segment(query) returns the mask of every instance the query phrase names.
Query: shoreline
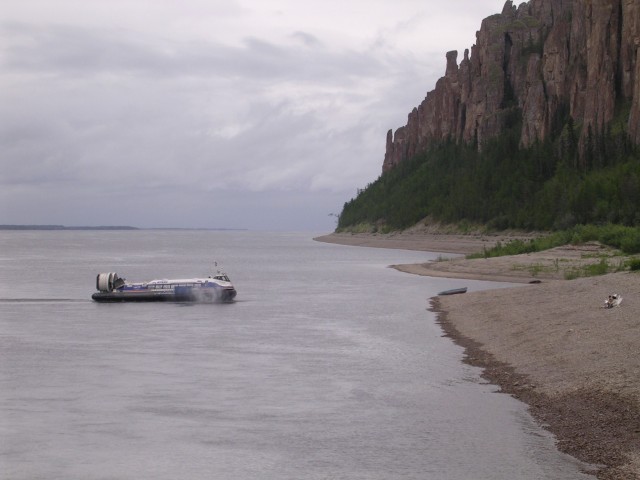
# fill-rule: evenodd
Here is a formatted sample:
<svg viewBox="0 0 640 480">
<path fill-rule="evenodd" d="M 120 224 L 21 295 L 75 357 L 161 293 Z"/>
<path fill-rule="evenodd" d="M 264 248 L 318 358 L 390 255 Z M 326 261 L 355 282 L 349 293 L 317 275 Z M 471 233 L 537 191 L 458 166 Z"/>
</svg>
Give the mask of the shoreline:
<svg viewBox="0 0 640 480">
<path fill-rule="evenodd" d="M 469 260 L 461 258 L 415 265 L 395 265 L 396 269 L 412 274 L 521 283 L 541 282 L 517 288 L 497 289 L 444 297 L 432 297 L 430 307 L 446 335 L 465 349 L 465 362 L 482 368 L 484 377 L 507 393 L 526 403 L 533 417 L 555 436 L 558 449 L 594 466 L 596 478 L 607 480 L 640 479 L 640 360 L 637 353 L 640 348 L 640 303 L 633 294 L 640 291 L 640 273 L 622 272 L 565 281 L 566 274 L 613 253 L 596 244 L 577 247 L 569 246 L 538 253 L 508 257 Z M 403 235 L 332 234 L 315 240 L 349 245 L 440 252 L 437 245 L 448 244 L 448 253 L 468 253 L 480 251 L 490 242 L 505 241 L 505 237 L 488 237 L 474 236 L 459 240 L 460 236 L 424 233 Z M 624 300 L 618 308 L 602 309 L 603 300 L 611 293 L 620 293 Z"/>
<path fill-rule="evenodd" d="M 519 238 L 531 238 L 531 236 L 518 234 L 508 235 L 478 234 L 463 234 L 434 232 L 423 230 L 413 230 L 386 234 L 370 233 L 333 233 L 314 238 L 317 241 L 352 246 L 379 248 L 401 249 L 456 254 L 467 254 L 480 251 L 484 248 L 492 248 L 498 242 L 503 242 Z"/>
<path fill-rule="evenodd" d="M 545 380 L 536 381 L 529 375 L 522 373 L 510 364 L 499 360 L 481 343 L 461 333 L 450 318 L 449 312 L 443 309 L 438 297 L 431 299 L 429 310 L 436 313 L 438 323 L 444 331 L 444 335 L 465 350 L 463 362 L 482 369 L 482 378 L 499 387 L 501 393 L 508 394 L 525 403 L 532 417 L 544 428 L 554 435 L 558 450 L 574 457 L 591 467 L 585 472 L 605 480 L 638 479 L 637 428 L 632 425 L 640 425 L 640 416 L 637 400 L 614 391 L 590 387 L 579 387 L 571 391 L 553 394 L 547 393 L 541 387 Z M 630 453 L 635 460 L 629 458 Z"/>
</svg>

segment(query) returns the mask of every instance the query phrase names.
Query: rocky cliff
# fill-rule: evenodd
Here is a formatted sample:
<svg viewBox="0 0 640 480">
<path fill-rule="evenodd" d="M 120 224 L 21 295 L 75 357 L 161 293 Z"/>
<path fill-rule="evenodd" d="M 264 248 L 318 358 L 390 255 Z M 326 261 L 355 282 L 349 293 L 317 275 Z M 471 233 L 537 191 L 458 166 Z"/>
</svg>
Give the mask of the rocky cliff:
<svg viewBox="0 0 640 480">
<path fill-rule="evenodd" d="M 500 133 L 514 118 L 522 118 L 521 143 L 525 148 L 537 140 L 544 140 L 555 129 L 562 128 L 562 121 L 570 116 L 584 141 L 589 132 L 603 132 L 614 119 L 624 121 L 631 140 L 640 144 L 640 62 L 637 57 L 640 46 L 640 0 L 533 0 L 516 7 L 508 0 L 501 13 L 484 19 L 470 53 L 467 49 L 458 65 L 458 51 L 448 51 L 445 76 L 440 79 L 419 106 L 409 114 L 407 125 L 387 134 L 383 172 L 424 150 L 432 143 L 447 139 L 476 145 L 480 150 L 484 142 Z"/>
</svg>

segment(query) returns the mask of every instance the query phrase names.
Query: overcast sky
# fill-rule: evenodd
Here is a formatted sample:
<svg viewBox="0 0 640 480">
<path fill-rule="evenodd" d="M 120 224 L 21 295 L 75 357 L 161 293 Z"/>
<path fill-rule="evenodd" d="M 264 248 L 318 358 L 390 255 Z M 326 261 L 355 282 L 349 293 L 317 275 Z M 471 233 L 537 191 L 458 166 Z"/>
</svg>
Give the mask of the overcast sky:
<svg viewBox="0 0 640 480">
<path fill-rule="evenodd" d="M 472 47 L 482 19 L 501 10 L 505 0 L 237 0 L 0 0 L 0 224 L 128 225 L 146 227 L 245 228 L 255 230 L 332 231 L 343 204 L 380 175 L 387 131 L 404 125 L 411 109 L 419 104 L 445 70 L 445 52 Z"/>
</svg>

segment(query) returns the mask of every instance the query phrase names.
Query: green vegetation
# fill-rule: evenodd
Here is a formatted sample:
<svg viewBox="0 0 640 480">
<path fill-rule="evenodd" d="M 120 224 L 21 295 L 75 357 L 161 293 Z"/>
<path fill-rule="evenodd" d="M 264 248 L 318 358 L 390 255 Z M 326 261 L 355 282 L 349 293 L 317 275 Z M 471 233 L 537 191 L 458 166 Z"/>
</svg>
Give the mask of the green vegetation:
<svg viewBox="0 0 640 480">
<path fill-rule="evenodd" d="M 567 270 L 564 272 L 565 279 L 569 280 L 581 277 L 586 277 L 602 275 L 613 272 L 625 271 L 629 266 L 621 259 L 617 264 L 611 263 L 606 259 L 603 258 L 597 263 L 585 265 L 578 267 L 574 267 Z"/>
<path fill-rule="evenodd" d="M 590 241 L 596 241 L 620 250 L 625 254 L 633 254 L 640 253 L 640 227 L 628 227 L 610 224 L 601 226 L 591 225 L 581 225 L 565 230 L 525 241 L 517 239 L 505 244 L 499 242 L 492 248 L 479 253 L 468 255 L 467 258 L 487 258 L 538 252 L 568 244 L 583 244 Z"/>
<path fill-rule="evenodd" d="M 526 241 L 516 240 L 504 244 L 498 243 L 495 247 L 476 254 L 467 255 L 467 259 L 497 257 L 501 256 L 533 253 L 568 244 L 580 245 L 589 242 L 596 242 L 613 247 L 618 251 L 605 250 L 595 253 L 583 254 L 580 259 L 598 259 L 595 263 L 576 262 L 566 259 L 556 259 L 552 262 L 544 261 L 528 264 L 514 264 L 513 270 L 526 270 L 534 277 L 544 273 L 554 273 L 563 272 L 565 279 L 572 279 L 628 270 L 635 271 L 640 269 L 640 258 L 627 256 L 640 253 L 640 246 L 637 242 L 640 238 L 640 228 L 615 225 L 596 226 L 592 225 L 582 226 L 583 225 Z"/>
<path fill-rule="evenodd" d="M 577 143 L 583 126 L 574 124 L 565 107 L 552 122 L 554 135 L 526 149 L 520 148 L 521 119 L 519 108 L 512 106 L 502 111 L 504 125 L 510 126 L 500 136 L 486 143 L 480 153 L 474 145 L 460 145 L 451 141 L 436 145 L 426 152 L 404 161 L 359 192 L 357 196 L 345 204 L 338 223 L 338 231 L 347 231 L 358 225 L 375 225 L 378 231 L 402 230 L 428 217 L 435 222 L 450 224 L 480 224 L 491 230 L 515 229 L 556 232 L 549 238 L 538 242 L 571 242 L 597 240 L 628 253 L 640 253 L 640 150 L 629 141 L 622 121 L 615 120 L 610 127 L 601 132 L 587 131 L 582 150 Z M 630 105 L 617 105 L 616 119 L 623 119 Z M 522 248 L 535 248 L 527 243 Z"/>
</svg>

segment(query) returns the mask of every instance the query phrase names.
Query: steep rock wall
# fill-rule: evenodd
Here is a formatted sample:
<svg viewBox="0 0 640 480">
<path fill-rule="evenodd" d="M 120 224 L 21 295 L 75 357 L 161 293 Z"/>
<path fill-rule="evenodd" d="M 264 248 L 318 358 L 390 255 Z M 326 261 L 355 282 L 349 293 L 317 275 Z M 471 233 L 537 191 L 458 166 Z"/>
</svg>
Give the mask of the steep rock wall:
<svg viewBox="0 0 640 480">
<path fill-rule="evenodd" d="M 458 66 L 456 50 L 446 53 L 446 72 L 418 107 L 409 114 L 407 125 L 387 134 L 383 172 L 424 150 L 432 143 L 448 139 L 475 145 L 480 149 L 487 140 L 499 134 L 517 111 L 522 117 L 521 144 L 525 147 L 548 136 L 560 118 L 568 113 L 580 128 L 582 140 L 590 130 L 595 133 L 603 131 L 616 114 L 616 109 L 628 104 L 627 130 L 635 143 L 640 143 L 640 63 L 637 58 L 640 47 L 640 0 L 533 0 L 516 7 L 508 0 L 501 13 L 484 19 L 470 53 L 467 49 Z"/>
</svg>

